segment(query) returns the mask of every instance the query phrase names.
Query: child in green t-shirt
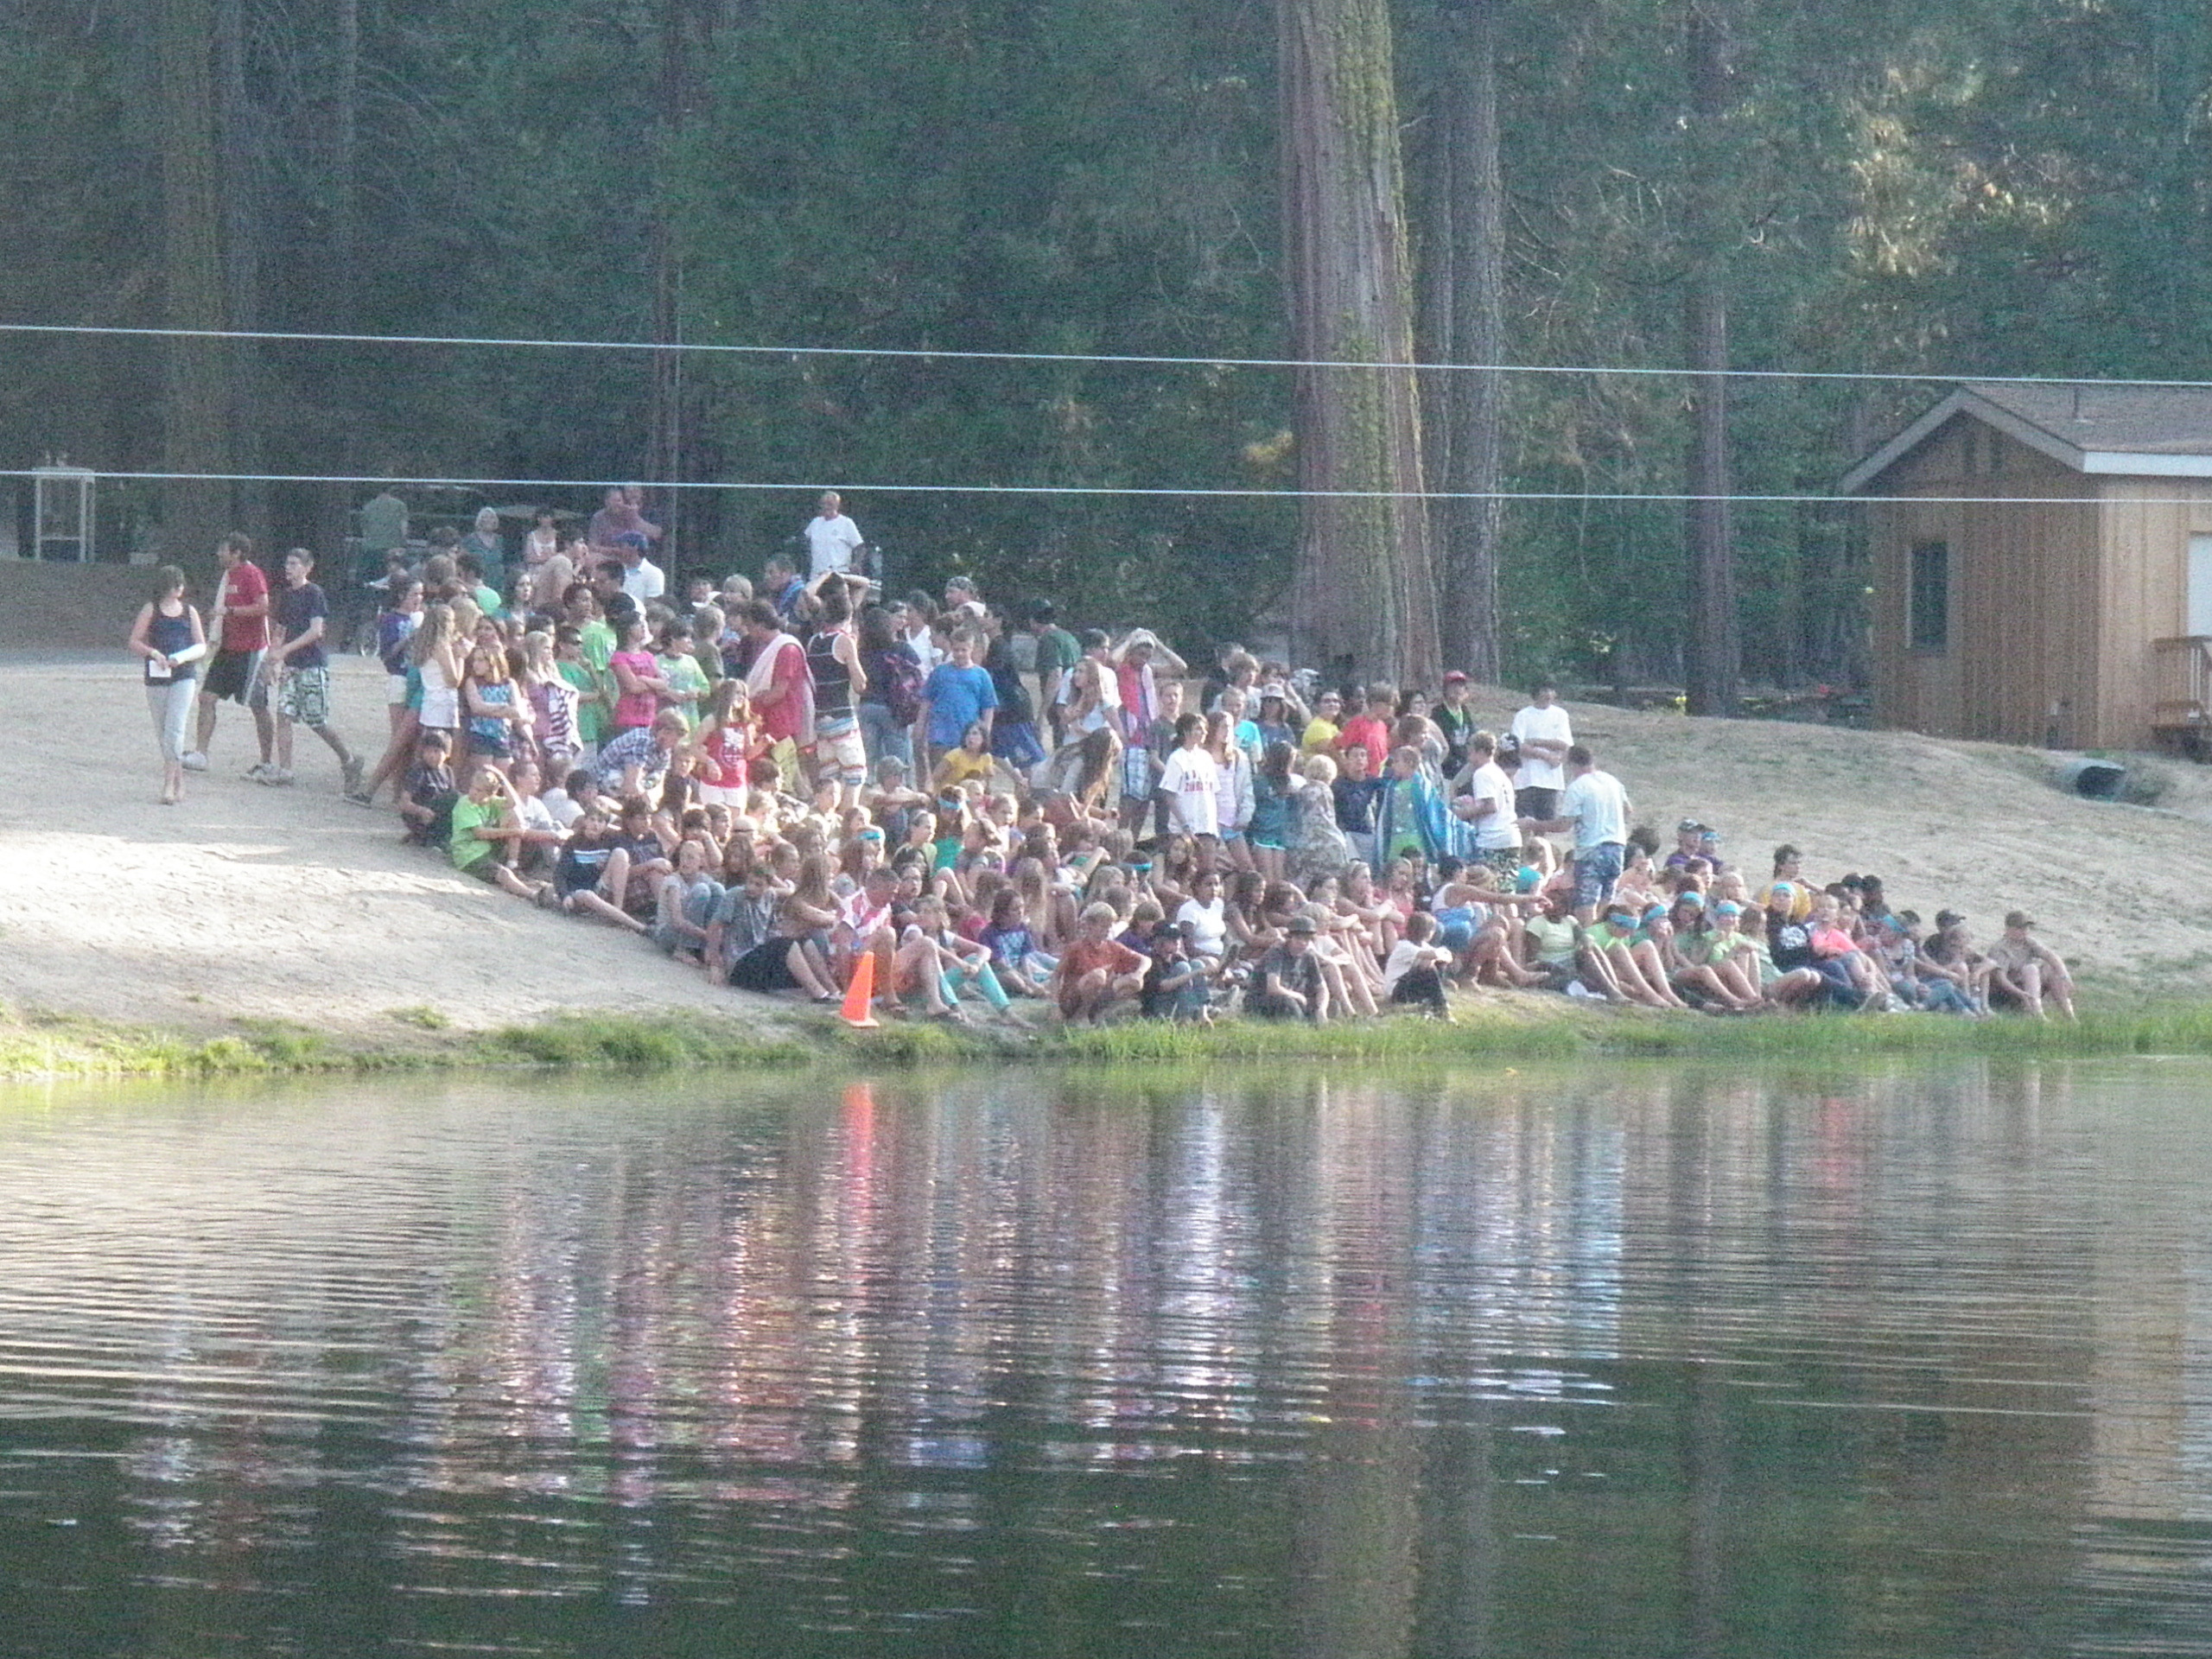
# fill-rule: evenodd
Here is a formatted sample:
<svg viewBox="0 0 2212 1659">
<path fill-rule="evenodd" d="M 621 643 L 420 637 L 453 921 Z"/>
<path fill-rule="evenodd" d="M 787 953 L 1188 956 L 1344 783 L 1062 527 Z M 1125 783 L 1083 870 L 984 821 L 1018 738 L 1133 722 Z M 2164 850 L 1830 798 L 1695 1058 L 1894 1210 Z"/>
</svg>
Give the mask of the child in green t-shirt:
<svg viewBox="0 0 2212 1659">
<path fill-rule="evenodd" d="M 550 882 L 525 883 L 498 855 L 500 845 L 510 838 L 496 832 L 517 823 L 518 803 L 510 783 L 491 762 L 479 760 L 471 774 L 468 789 L 451 807 L 449 851 L 455 868 L 514 894 L 544 905 L 551 900 L 552 888 Z"/>
<path fill-rule="evenodd" d="M 577 691 L 576 727 L 580 742 L 595 747 L 602 741 L 609 704 L 605 691 L 605 676 L 585 659 L 582 630 L 566 623 L 555 631 L 555 663 L 562 679 Z"/>
<path fill-rule="evenodd" d="M 685 716 L 687 731 L 697 726 L 699 701 L 711 690 L 711 683 L 694 655 L 691 632 L 687 623 L 671 621 L 663 631 L 656 653 L 658 671 L 670 690 L 663 694 L 662 707 L 676 709 Z"/>
</svg>

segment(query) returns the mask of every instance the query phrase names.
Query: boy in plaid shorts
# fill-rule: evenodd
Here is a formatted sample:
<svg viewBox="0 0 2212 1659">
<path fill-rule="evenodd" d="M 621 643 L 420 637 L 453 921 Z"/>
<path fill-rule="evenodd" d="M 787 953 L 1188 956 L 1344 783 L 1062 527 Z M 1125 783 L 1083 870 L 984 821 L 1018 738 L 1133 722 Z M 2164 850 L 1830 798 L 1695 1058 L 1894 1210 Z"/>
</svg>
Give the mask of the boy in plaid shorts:
<svg viewBox="0 0 2212 1659">
<path fill-rule="evenodd" d="M 293 783 L 293 728 L 304 723 L 329 747 L 340 762 L 343 790 L 358 792 L 365 767 L 362 760 L 329 724 L 329 669 L 323 645 L 329 612 L 323 590 L 310 579 L 315 564 L 313 553 L 296 547 L 284 555 L 283 587 L 274 606 L 273 617 L 280 639 L 268 649 L 263 665 L 264 677 L 273 683 L 276 719 L 275 767 L 263 774 L 260 782 L 276 786 Z"/>
</svg>

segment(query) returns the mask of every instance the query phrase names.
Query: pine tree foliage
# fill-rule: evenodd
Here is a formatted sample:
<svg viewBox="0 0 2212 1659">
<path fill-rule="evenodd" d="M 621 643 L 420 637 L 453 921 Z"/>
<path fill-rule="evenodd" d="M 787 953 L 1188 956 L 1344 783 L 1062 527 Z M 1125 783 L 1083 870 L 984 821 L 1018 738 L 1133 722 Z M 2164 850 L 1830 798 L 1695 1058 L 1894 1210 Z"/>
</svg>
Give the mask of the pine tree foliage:
<svg viewBox="0 0 2212 1659">
<path fill-rule="evenodd" d="M 1755 378 L 1753 369 L 2191 377 L 2212 369 L 2211 30 L 2184 0 L 1961 0 L 1815 7 L 1800 0 L 21 0 L 0 10 L 0 178 L 19 236 L 0 273 L 0 319 L 47 322 L 1172 357 L 1184 365 L 785 355 L 737 359 L 388 344 L 314 346 L 10 337 L 0 394 L 0 466 L 60 453 L 103 468 L 775 482 L 792 490 L 687 494 L 679 545 L 697 569 L 752 569 L 798 530 L 812 486 L 1060 486 L 1096 494 L 859 493 L 854 503 L 904 588 L 969 570 L 999 595 L 1050 593 L 1075 617 L 1152 622 L 1190 645 L 1269 634 L 1339 606 L 1317 649 L 1359 668 L 1474 666 L 1707 690 L 1848 680 L 1863 671 L 1865 557 L 1847 509 L 1739 500 L 1716 532 L 1678 499 L 1716 476 L 1738 495 L 1822 496 L 1856 454 L 1934 395 L 1928 383 Z M 1290 25 L 1326 16 L 1338 57 L 1363 65 L 1370 203 L 1400 202 L 1394 254 L 1370 214 L 1285 194 L 1286 162 L 1354 128 L 1300 132 L 1281 67 Z M 104 511 L 145 545 L 190 558 L 219 524 L 320 543 L 342 533 L 346 491 L 117 491 Z M 1321 350 L 1591 370 L 1434 378 L 1230 366 Z M 1314 253 L 1400 270 L 1389 340 L 1300 286 Z M 1369 524 L 1298 507 L 1295 486 L 1357 474 L 1459 495 Z M 1722 29 L 1726 74 L 1700 78 L 1698 18 Z M 1329 451 L 1364 431 L 1379 461 L 1345 471 Z M 1402 381 L 1406 395 L 1363 413 L 1360 381 Z"/>
</svg>

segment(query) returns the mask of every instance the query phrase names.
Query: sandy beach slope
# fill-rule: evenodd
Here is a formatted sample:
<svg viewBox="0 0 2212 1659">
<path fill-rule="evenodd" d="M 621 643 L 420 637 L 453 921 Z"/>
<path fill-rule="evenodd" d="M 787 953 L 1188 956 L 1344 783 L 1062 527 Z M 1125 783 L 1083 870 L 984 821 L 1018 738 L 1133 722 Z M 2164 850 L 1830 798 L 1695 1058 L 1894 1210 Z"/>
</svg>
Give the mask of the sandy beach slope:
<svg viewBox="0 0 2212 1659">
<path fill-rule="evenodd" d="M 250 721 L 226 705 L 211 762 L 181 808 L 162 808 L 154 738 L 133 666 L 115 658 L 0 662 L 0 828 L 9 878 L 0 885 L 0 998 L 17 1007 L 216 1033 L 245 1020 L 285 1020 L 351 1039 L 390 1037 L 406 1025 L 395 1014 L 429 1007 L 460 1028 L 482 1028 L 575 1009 L 627 1013 L 705 1009 L 773 1018 L 777 1006 L 715 990 L 634 938 L 530 908 L 401 843 L 394 816 L 344 804 L 329 752 L 302 733 L 299 784 L 265 789 L 240 776 L 254 757 Z M 1578 731 L 1628 785 L 1642 819 L 1667 828 L 1688 814 L 1719 825 L 1729 853 L 1759 871 L 1776 841 L 1796 841 L 1816 878 L 1874 870 L 1900 905 L 1960 907 L 1985 938 L 2006 908 L 2026 906 L 2094 985 L 2156 991 L 2212 990 L 2212 785 L 2202 770 L 2168 761 L 2165 810 L 2085 803 L 2050 786 L 2049 758 L 2024 751 L 1800 725 L 1707 721 L 1575 706 Z M 335 723 L 373 754 L 385 729 L 381 677 L 369 662 L 338 664 Z M 1479 705 L 1503 718 L 1502 693 Z"/>
</svg>

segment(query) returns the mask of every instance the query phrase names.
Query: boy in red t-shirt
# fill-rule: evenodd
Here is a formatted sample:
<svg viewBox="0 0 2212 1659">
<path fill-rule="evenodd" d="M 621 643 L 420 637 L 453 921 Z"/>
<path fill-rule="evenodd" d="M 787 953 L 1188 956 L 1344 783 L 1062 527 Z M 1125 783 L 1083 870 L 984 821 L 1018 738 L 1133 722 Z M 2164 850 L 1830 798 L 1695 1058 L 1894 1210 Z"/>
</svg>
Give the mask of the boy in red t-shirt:
<svg viewBox="0 0 2212 1659">
<path fill-rule="evenodd" d="M 1064 1020 L 1070 1024 L 1097 1020 L 1115 1002 L 1135 998 L 1141 990 L 1147 958 L 1109 937 L 1118 918 L 1112 905 L 1101 901 L 1088 906 L 1080 916 L 1078 938 L 1066 946 L 1052 977 L 1052 988 Z"/>
<path fill-rule="evenodd" d="M 1345 721 L 1334 745 L 1340 753 L 1358 746 L 1367 749 L 1371 766 L 1377 766 L 1392 750 L 1391 723 L 1395 715 L 1396 690 L 1389 683 L 1376 683 L 1366 689 L 1364 711 Z"/>
<path fill-rule="evenodd" d="M 250 709 L 255 724 L 261 760 L 247 775 L 257 778 L 272 766 L 274 725 L 259 670 L 268 643 L 270 588 L 265 575 L 251 562 L 252 541 L 242 533 L 225 536 L 216 552 L 222 570 L 213 619 L 218 649 L 200 683 L 194 749 L 182 759 L 188 770 L 206 771 L 219 702 L 227 698 Z"/>
</svg>

